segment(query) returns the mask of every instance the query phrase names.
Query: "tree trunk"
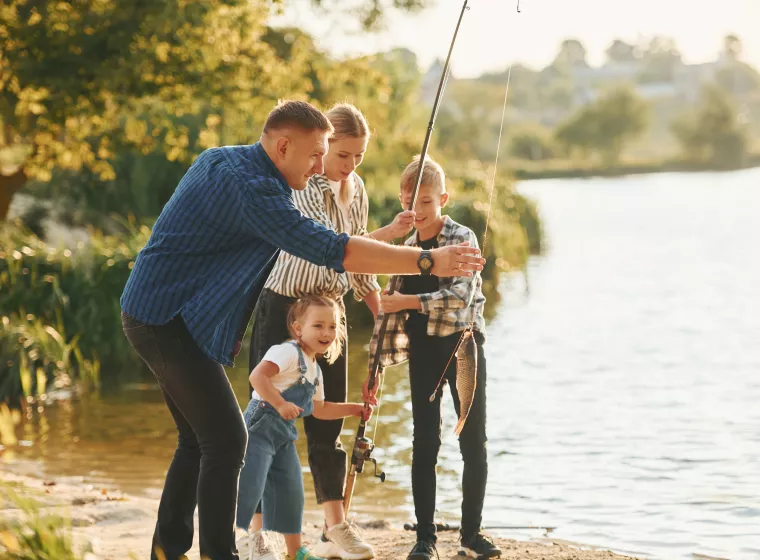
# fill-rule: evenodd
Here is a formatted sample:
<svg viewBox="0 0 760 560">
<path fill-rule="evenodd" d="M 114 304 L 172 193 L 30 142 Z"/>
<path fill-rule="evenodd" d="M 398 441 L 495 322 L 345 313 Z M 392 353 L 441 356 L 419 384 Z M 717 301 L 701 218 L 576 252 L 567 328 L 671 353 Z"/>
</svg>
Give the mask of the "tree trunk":
<svg viewBox="0 0 760 560">
<path fill-rule="evenodd" d="M 11 202 L 15 193 L 25 185 L 27 181 L 27 177 L 23 167 L 10 175 L 4 175 L 0 174 L 0 222 L 4 222 L 7 218 Z"/>
</svg>

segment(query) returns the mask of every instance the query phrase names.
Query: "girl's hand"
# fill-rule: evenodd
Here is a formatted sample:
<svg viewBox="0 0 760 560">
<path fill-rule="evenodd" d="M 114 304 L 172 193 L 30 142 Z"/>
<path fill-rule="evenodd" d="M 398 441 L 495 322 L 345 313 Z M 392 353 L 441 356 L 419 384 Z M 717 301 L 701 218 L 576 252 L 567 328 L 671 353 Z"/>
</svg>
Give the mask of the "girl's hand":
<svg viewBox="0 0 760 560">
<path fill-rule="evenodd" d="M 414 211 L 402 211 L 396 215 L 393 221 L 389 226 L 394 239 L 407 234 L 413 227 L 416 215 Z"/>
<path fill-rule="evenodd" d="M 360 417 L 367 421 L 371 418 L 374 407 L 374 405 L 364 403 L 366 404 L 356 404 L 356 411 L 355 415 Z"/>
<path fill-rule="evenodd" d="M 283 419 L 287 420 L 291 420 L 297 418 L 302 411 L 304 410 L 293 403 L 287 401 L 282 404 L 278 406 L 276 410 L 280 414 Z"/>
<path fill-rule="evenodd" d="M 408 295 L 395 293 L 390 295 L 385 291 L 381 297 L 381 307 L 384 313 L 392 313 L 412 308 Z M 417 300 L 416 296 L 412 296 Z"/>
</svg>

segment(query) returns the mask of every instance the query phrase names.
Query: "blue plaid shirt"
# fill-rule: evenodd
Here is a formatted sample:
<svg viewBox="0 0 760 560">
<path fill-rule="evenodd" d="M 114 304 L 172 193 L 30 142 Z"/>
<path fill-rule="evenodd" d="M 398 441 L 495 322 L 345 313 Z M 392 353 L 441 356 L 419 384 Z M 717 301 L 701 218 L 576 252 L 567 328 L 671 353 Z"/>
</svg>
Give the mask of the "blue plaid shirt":
<svg viewBox="0 0 760 560">
<path fill-rule="evenodd" d="M 138 255 L 120 300 L 122 310 L 143 323 L 161 326 L 180 314 L 197 344 L 209 357 L 224 365 L 232 366 L 256 300 L 280 249 L 310 262 L 344 273 L 342 262 L 349 235 L 337 233 L 304 216 L 294 205 L 291 189 L 260 144 L 214 148 L 202 152 L 189 169 L 157 219 L 148 242 Z"/>
</svg>

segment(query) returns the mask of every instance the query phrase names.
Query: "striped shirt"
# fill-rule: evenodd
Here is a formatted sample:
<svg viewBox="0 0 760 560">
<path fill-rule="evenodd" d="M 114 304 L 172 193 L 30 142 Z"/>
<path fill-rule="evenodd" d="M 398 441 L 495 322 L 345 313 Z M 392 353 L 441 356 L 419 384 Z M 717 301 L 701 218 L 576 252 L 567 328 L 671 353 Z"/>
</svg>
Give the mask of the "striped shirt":
<svg viewBox="0 0 760 560">
<path fill-rule="evenodd" d="M 478 271 L 471 277 L 439 277 L 439 290 L 428 294 L 418 294 L 421 305 L 421 313 L 428 315 L 427 332 L 428 336 L 448 336 L 465 330 L 473 321 L 473 329 L 485 335 L 484 305 L 486 300 L 482 292 L 482 278 Z M 399 364 L 409 359 L 409 339 L 404 327 L 409 311 L 402 311 L 389 314 L 385 335 L 382 342 L 380 364 L 381 368 Z M 449 216 L 444 216 L 444 226 L 436 238 L 440 247 L 468 242 L 471 247 L 478 247 L 477 237 L 470 229 L 454 221 Z M 377 350 L 379 330 L 383 317 L 382 310 L 375 323 L 375 327 L 370 343 L 369 367 L 372 368 Z M 404 244 L 408 246 L 418 246 L 416 231 Z"/>
<path fill-rule="evenodd" d="M 121 298 L 122 310 L 143 323 L 161 326 L 180 314 L 198 346 L 211 358 L 224 365 L 232 365 L 259 293 L 280 249 L 319 265 L 343 272 L 342 262 L 349 235 L 339 234 L 306 217 L 294 206 L 292 190 L 260 144 L 221 147 L 206 150 L 197 157 L 157 219 L 148 242 L 138 255 Z"/>
<path fill-rule="evenodd" d="M 281 295 L 296 298 L 309 294 L 317 294 L 340 300 L 349 290 L 353 289 L 355 299 L 361 302 L 371 291 L 379 291 L 380 287 L 375 275 L 358 274 L 352 273 L 340 274 L 323 266 L 319 266 L 285 252 L 281 252 L 265 286 Z M 362 236 L 367 234 L 368 198 L 362 180 L 354 173 L 352 177 L 355 185 L 354 194 L 348 209 L 348 216 L 341 210 L 334 192 L 325 176 L 313 176 L 305 190 L 294 192 L 294 203 L 302 213 L 328 228 L 340 233 Z"/>
</svg>

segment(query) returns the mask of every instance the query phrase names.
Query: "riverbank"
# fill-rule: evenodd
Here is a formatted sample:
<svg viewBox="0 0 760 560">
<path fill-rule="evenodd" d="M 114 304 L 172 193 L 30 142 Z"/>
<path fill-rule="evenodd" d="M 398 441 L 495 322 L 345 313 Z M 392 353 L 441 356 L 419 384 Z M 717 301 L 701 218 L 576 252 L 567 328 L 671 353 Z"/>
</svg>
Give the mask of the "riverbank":
<svg viewBox="0 0 760 560">
<path fill-rule="evenodd" d="M 152 535 L 158 503 L 155 499 L 124 494 L 116 489 L 79 484 L 70 480 L 44 480 L 3 471 L 2 482 L 10 485 L 19 495 L 38 501 L 43 511 L 57 514 L 71 520 L 75 546 L 83 547 L 89 544 L 93 550 L 86 560 L 121 560 L 129 558 L 142 558 Z M 617 555 L 609 551 L 580 549 L 563 542 L 546 539 L 545 543 L 525 542 L 508 539 L 496 539 L 504 553 L 502 558 L 518 558 L 528 560 L 624 560 L 629 557 Z M 364 536 L 375 547 L 377 559 L 403 559 L 413 544 L 413 534 L 383 521 L 366 521 L 358 523 Z M 453 558 L 457 556 L 456 533 L 440 534 L 438 552 L 441 558 Z M 306 542 L 312 542 L 319 537 L 318 515 L 311 511 L 307 515 L 304 529 Z M 17 516 L 21 513 L 6 501 L 0 510 L 0 516 Z M 188 559 L 198 560 L 197 539 Z M 245 557 L 245 538 L 239 542 L 241 558 Z M 0 553 L 3 545 L 0 540 Z"/>
<path fill-rule="evenodd" d="M 519 180 L 603 177 L 619 177 L 629 175 L 636 175 L 684 172 L 688 173 L 726 171 L 730 171 L 760 167 L 760 153 L 755 153 L 747 156 L 743 164 L 729 169 L 721 168 L 710 162 L 679 160 L 681 159 L 644 160 L 625 162 L 612 166 L 599 165 L 592 162 L 584 162 L 564 160 L 554 160 L 531 162 L 524 161 L 508 163 L 506 170 Z"/>
</svg>

